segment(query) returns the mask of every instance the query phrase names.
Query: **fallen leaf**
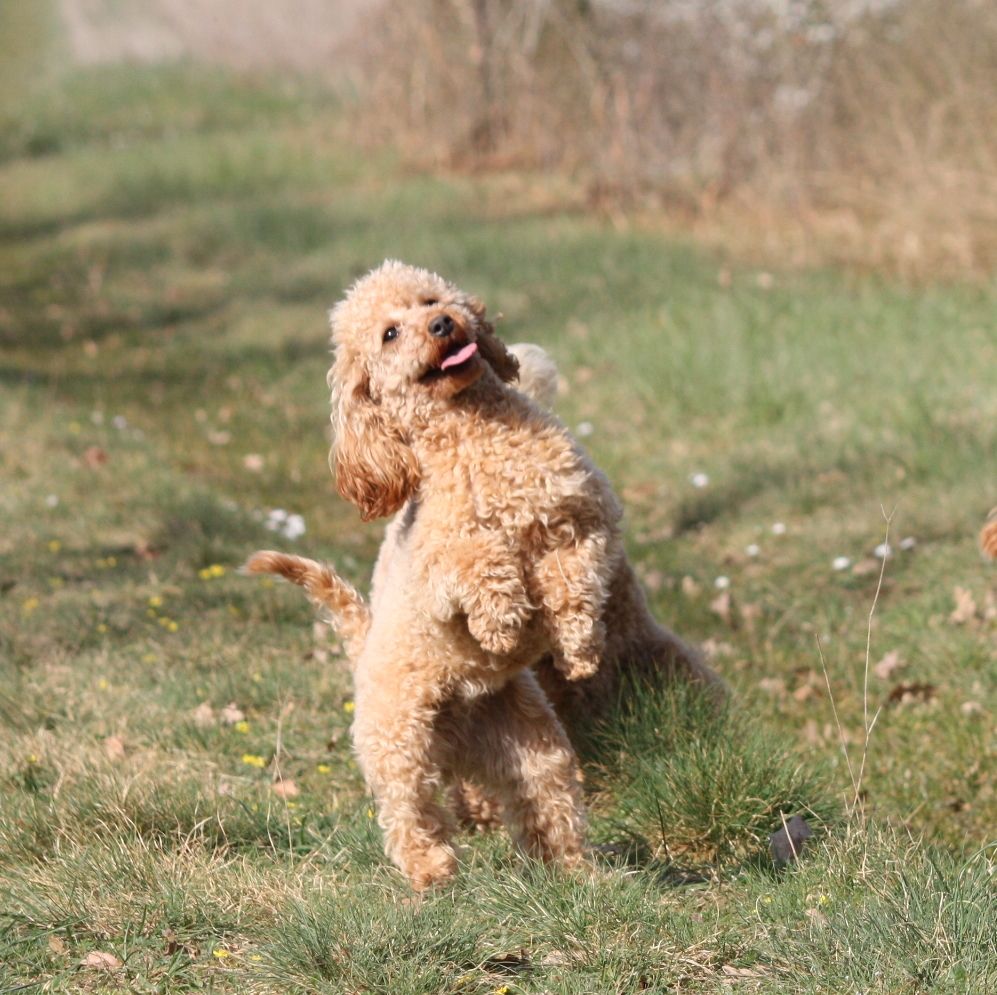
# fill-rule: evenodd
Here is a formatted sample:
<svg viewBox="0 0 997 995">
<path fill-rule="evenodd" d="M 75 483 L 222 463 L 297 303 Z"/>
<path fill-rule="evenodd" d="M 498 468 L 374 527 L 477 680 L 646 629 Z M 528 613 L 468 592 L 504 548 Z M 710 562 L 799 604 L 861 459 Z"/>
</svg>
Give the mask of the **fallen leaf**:
<svg viewBox="0 0 997 995">
<path fill-rule="evenodd" d="M 273 783 L 272 788 L 273 793 L 281 798 L 288 799 L 294 798 L 300 795 L 300 790 L 295 782 L 289 779 L 285 780 L 282 779 Z"/>
<path fill-rule="evenodd" d="M 686 597 L 691 598 L 698 596 L 701 591 L 701 586 L 691 576 L 685 575 L 681 581 L 681 591 Z"/>
<path fill-rule="evenodd" d="M 852 568 L 853 575 L 858 576 L 865 576 L 877 573 L 881 570 L 881 562 L 873 558 L 864 558 L 856 563 Z"/>
<path fill-rule="evenodd" d="M 986 592 L 983 612 L 983 616 L 986 621 L 997 619 L 997 593 L 991 589 Z"/>
<path fill-rule="evenodd" d="M 816 746 L 823 743 L 823 739 L 816 721 L 812 719 L 808 719 L 804 724 L 803 733 L 803 738 L 808 744 Z"/>
<path fill-rule="evenodd" d="M 875 676 L 882 680 L 888 680 L 894 672 L 904 667 L 905 663 L 901 658 L 899 652 L 895 650 L 891 650 L 883 656 L 883 658 L 874 665 L 872 669 Z"/>
<path fill-rule="evenodd" d="M 148 540 L 140 539 L 134 544 L 133 551 L 137 558 L 144 560 L 151 560 L 156 558 L 160 555 L 160 551 L 152 547 Z"/>
<path fill-rule="evenodd" d="M 109 457 L 106 451 L 100 447 L 96 446 L 90 446 L 83 452 L 83 462 L 91 469 L 97 469 L 108 462 Z"/>
<path fill-rule="evenodd" d="M 104 739 L 103 744 L 104 751 L 109 760 L 116 762 L 125 758 L 125 747 L 123 739 L 118 736 L 109 736 Z"/>
<path fill-rule="evenodd" d="M 785 865 L 797 859 L 802 853 L 807 840 L 814 834 L 805 819 L 798 815 L 794 815 L 783 823 L 781 828 L 772 834 L 769 842 L 771 854 L 776 865 Z"/>
<path fill-rule="evenodd" d="M 214 709 L 209 703 L 203 702 L 192 711 L 191 716 L 197 726 L 202 727 L 213 725 L 216 721 Z"/>
<path fill-rule="evenodd" d="M 730 656 L 734 654 L 736 648 L 730 643 L 711 637 L 701 643 L 701 648 L 705 654 L 710 659 L 721 656 Z"/>
<path fill-rule="evenodd" d="M 887 698 L 887 703 L 892 704 L 906 705 L 918 701 L 927 702 L 935 696 L 937 689 L 935 685 L 923 682 L 900 683 L 891 690 Z"/>
<path fill-rule="evenodd" d="M 732 620 L 732 600 L 730 590 L 725 590 L 710 602 L 710 609 L 724 620 L 727 624 L 731 624 Z"/>
<path fill-rule="evenodd" d="M 114 955 L 108 952 L 98 951 L 92 951 L 81 961 L 81 966 L 91 968 L 107 970 L 113 970 L 122 967 L 122 962 Z"/>
<path fill-rule="evenodd" d="M 971 620 L 975 617 L 977 609 L 972 593 L 966 588 L 956 586 L 953 591 L 953 596 L 955 603 L 955 609 L 949 614 L 949 620 L 954 624 L 963 624 Z"/>
<path fill-rule="evenodd" d="M 221 721 L 227 725 L 233 725 L 241 721 L 245 720 L 245 713 L 234 703 L 230 703 L 222 709 L 220 715 Z"/>
<path fill-rule="evenodd" d="M 192 957 L 198 956 L 198 948 L 194 945 L 189 943 L 185 943 L 180 940 L 172 929 L 168 928 L 163 931 L 163 938 L 167 955 L 172 956 L 178 953 L 185 953 Z"/>
<path fill-rule="evenodd" d="M 723 965 L 721 969 L 722 973 L 726 976 L 732 978 L 754 979 L 761 978 L 765 976 L 764 972 L 755 968 L 738 967 L 734 965 Z"/>
<path fill-rule="evenodd" d="M 545 955 L 541 960 L 541 964 L 546 967 L 555 967 L 564 966 L 570 963 L 570 957 L 562 951 L 558 950 L 552 950 Z"/>
<path fill-rule="evenodd" d="M 739 615 L 749 631 L 753 631 L 755 624 L 762 614 L 762 607 L 758 604 L 739 604 Z"/>
</svg>

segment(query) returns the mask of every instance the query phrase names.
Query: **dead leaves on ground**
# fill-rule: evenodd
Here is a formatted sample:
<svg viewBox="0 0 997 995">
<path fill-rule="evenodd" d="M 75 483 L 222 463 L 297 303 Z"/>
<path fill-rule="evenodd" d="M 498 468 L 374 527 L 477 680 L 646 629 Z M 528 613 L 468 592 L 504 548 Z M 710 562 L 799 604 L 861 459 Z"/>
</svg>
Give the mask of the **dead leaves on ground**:
<svg viewBox="0 0 997 995">
<path fill-rule="evenodd" d="M 953 590 L 953 597 L 954 607 L 948 617 L 950 623 L 957 625 L 970 625 L 989 622 L 997 620 L 997 594 L 993 589 L 987 590 L 981 605 L 977 601 L 970 589 L 957 585 Z"/>
<path fill-rule="evenodd" d="M 85 956 L 81 962 L 82 967 L 99 970 L 115 970 L 119 969 L 123 966 L 123 962 L 113 954 L 105 951 L 92 951 Z"/>
</svg>

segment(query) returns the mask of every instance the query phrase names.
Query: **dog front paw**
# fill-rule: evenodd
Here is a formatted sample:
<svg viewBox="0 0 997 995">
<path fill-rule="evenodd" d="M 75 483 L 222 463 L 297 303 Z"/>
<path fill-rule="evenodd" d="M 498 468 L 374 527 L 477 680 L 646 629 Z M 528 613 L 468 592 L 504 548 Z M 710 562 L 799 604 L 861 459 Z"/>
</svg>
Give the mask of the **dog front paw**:
<svg viewBox="0 0 997 995">
<path fill-rule="evenodd" d="M 486 652 L 497 655 L 508 655 L 517 647 L 524 625 L 525 618 L 517 614 L 498 616 L 492 613 L 482 614 L 475 613 L 468 616 L 468 628 L 471 634 Z"/>
</svg>

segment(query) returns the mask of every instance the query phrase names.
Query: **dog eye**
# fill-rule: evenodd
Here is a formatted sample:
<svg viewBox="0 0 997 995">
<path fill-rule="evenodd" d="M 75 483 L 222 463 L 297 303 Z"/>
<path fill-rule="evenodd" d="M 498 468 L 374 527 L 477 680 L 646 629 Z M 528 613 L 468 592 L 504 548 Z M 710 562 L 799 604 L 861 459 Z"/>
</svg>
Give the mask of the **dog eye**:
<svg viewBox="0 0 997 995">
<path fill-rule="evenodd" d="M 438 299 L 434 298 L 431 298 L 423 301 L 423 306 L 434 306 L 438 304 Z"/>
<path fill-rule="evenodd" d="M 392 341 L 398 337 L 399 331 L 396 326 L 391 326 L 384 331 L 382 341 L 387 342 Z"/>
</svg>

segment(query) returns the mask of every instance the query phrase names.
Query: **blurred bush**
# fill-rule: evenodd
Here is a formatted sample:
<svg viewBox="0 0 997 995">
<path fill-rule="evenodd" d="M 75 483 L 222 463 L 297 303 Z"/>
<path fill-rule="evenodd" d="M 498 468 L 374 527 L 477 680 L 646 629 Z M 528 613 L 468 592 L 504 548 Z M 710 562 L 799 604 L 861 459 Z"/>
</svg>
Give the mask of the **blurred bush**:
<svg viewBox="0 0 997 995">
<path fill-rule="evenodd" d="M 997 7 L 991 0 L 386 0 L 373 8 L 351 48 L 350 66 L 364 135 L 389 142 L 418 164 L 475 169 L 532 168 L 571 174 L 591 207 L 667 207 L 674 217 L 719 232 L 725 241 L 763 242 L 802 261 L 837 259 L 887 267 L 915 276 L 992 271 L 997 259 Z"/>
</svg>

